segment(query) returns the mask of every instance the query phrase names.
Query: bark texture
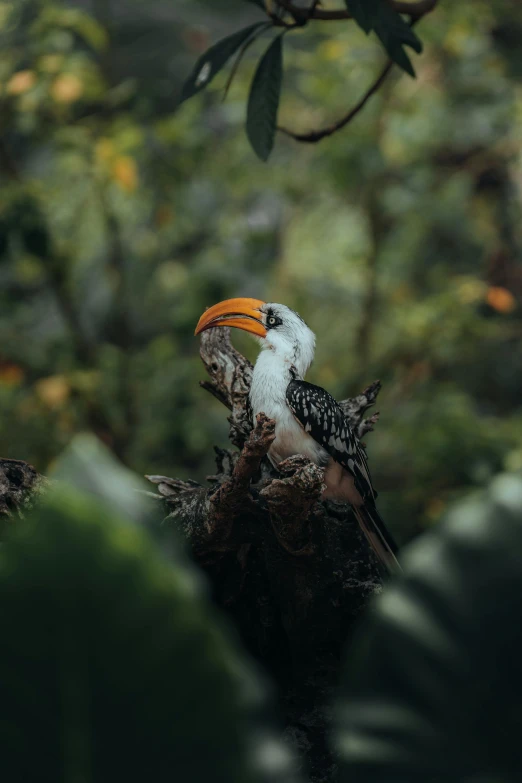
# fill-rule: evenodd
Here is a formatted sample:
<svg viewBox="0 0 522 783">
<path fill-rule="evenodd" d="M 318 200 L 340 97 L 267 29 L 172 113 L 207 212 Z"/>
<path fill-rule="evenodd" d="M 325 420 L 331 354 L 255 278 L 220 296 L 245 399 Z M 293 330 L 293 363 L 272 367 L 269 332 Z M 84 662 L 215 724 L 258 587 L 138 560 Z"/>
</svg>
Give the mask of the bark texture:
<svg viewBox="0 0 522 783">
<path fill-rule="evenodd" d="M 29 464 L 23 461 L 11 459 L 0 459 L 0 531 L 18 517 L 23 517 L 24 511 L 30 509 L 34 497 L 47 485 L 47 480 L 43 477 Z"/>
<path fill-rule="evenodd" d="M 336 762 L 329 746 L 328 736 L 333 695 L 339 679 L 340 666 L 355 623 L 371 595 L 381 588 L 378 566 L 347 504 L 319 500 L 323 487 L 323 471 L 299 455 L 284 461 L 275 472 L 266 456 L 274 435 L 274 422 L 260 413 L 253 428 L 247 404 L 253 366 L 231 346 L 229 329 L 221 328 L 202 333 L 201 356 L 210 378 L 201 384 L 229 409 L 230 439 L 239 450 L 217 450 L 217 473 L 207 479 L 210 486 L 159 476 L 147 476 L 164 500 L 168 513 L 165 523 L 187 538 L 196 561 L 204 568 L 210 580 L 215 600 L 232 618 L 249 651 L 276 682 L 285 735 L 303 762 L 303 772 L 314 783 L 332 783 L 336 778 Z M 367 410 L 374 405 L 381 384 L 376 381 L 357 397 L 339 403 L 360 437 L 372 430 L 379 414 L 365 418 Z"/>
</svg>

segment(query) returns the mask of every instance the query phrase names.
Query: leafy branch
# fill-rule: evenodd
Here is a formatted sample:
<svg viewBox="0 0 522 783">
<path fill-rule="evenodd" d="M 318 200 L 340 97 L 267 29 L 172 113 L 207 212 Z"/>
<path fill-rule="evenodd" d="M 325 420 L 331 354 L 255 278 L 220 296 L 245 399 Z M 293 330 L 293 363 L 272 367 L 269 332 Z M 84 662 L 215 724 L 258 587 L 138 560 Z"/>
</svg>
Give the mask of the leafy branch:
<svg viewBox="0 0 522 783">
<path fill-rule="evenodd" d="M 325 10 L 319 7 L 320 3 L 315 3 L 308 9 L 297 6 L 290 0 L 278 0 L 278 4 L 297 19 L 329 21 L 335 21 L 351 19 L 357 19 L 357 9 L 376 5 L 370 0 L 354 0 L 350 3 L 346 0 L 347 10 Z M 406 14 L 415 19 L 420 18 L 434 9 L 439 0 L 416 0 L 416 2 L 401 2 L 397 0 L 386 0 L 387 5 L 398 14 Z"/>
<path fill-rule="evenodd" d="M 411 76 L 416 77 L 406 46 L 418 54 L 422 53 L 422 44 L 412 27 L 438 4 L 438 0 L 414 0 L 410 2 L 395 0 L 345 0 L 346 9 L 326 10 L 320 7 L 320 0 L 313 0 L 308 7 L 296 6 L 293 0 L 245 0 L 261 8 L 269 20 L 255 23 L 217 42 L 198 59 L 182 90 L 181 103 L 205 89 L 236 52 L 238 53 L 225 88 L 226 95 L 247 49 L 268 30 L 284 28 L 271 42 L 261 57 L 251 85 L 248 101 L 246 129 L 251 146 L 261 160 L 266 161 L 271 154 L 277 130 L 300 142 L 316 142 L 335 133 L 346 126 L 364 107 L 370 98 L 378 91 L 395 64 Z M 283 77 L 283 42 L 285 34 L 296 28 L 302 28 L 312 21 L 330 21 L 353 20 L 367 35 L 374 32 L 388 56 L 388 62 L 377 78 L 357 103 L 337 121 L 326 128 L 300 133 L 276 125 Z M 409 16 L 409 22 L 404 19 L 404 15 Z"/>
</svg>

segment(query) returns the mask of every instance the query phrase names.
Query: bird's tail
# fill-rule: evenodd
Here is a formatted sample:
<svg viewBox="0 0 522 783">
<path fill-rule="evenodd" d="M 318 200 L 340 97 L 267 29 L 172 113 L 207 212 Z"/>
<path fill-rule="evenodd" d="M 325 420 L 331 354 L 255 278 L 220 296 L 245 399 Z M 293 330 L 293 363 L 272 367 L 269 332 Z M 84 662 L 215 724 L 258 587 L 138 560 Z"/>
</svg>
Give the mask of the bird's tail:
<svg viewBox="0 0 522 783">
<path fill-rule="evenodd" d="M 354 512 L 358 520 L 360 526 L 379 561 L 389 573 L 400 573 L 402 569 L 398 561 L 396 556 L 398 549 L 396 544 L 393 538 L 387 529 L 375 506 L 363 505 L 353 507 Z"/>
</svg>

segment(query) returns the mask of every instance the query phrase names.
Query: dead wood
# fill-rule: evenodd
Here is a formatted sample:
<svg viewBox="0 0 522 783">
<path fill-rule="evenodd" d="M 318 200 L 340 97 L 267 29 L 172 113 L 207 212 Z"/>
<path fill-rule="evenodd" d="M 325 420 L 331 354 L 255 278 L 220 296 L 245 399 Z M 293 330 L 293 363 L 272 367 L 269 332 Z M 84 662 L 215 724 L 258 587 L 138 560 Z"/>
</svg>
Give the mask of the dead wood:
<svg viewBox="0 0 522 783">
<path fill-rule="evenodd" d="M 260 414 L 254 428 L 248 401 L 253 366 L 231 345 L 229 328 L 205 331 L 201 336 L 201 356 L 210 378 L 200 384 L 229 409 L 230 440 L 240 451 L 216 449 L 217 474 L 208 478 L 209 487 L 158 476 L 148 477 L 157 487 L 169 513 L 164 523 L 186 536 L 196 561 L 207 571 L 215 600 L 233 619 L 247 647 L 277 683 L 286 736 L 303 759 L 303 769 L 314 783 L 331 783 L 336 777 L 336 763 L 328 744 L 331 695 L 338 681 L 340 663 L 355 621 L 381 583 L 378 568 L 350 510 L 345 504 L 320 501 L 324 472 L 301 455 L 290 458 L 274 470 L 266 456 L 274 435 L 274 422 Z M 372 431 L 379 415 L 366 416 L 369 409 L 374 406 L 381 386 L 377 380 L 356 397 L 339 402 L 359 438 Z"/>
</svg>

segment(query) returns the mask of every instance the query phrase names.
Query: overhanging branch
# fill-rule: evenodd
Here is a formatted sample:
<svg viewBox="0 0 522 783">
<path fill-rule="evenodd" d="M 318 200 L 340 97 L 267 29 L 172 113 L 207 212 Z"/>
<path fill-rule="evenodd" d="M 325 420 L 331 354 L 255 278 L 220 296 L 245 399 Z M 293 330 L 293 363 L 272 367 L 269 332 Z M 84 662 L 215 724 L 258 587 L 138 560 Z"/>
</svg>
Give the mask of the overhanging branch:
<svg viewBox="0 0 522 783">
<path fill-rule="evenodd" d="M 307 132 L 299 133 L 278 125 L 277 130 L 301 143 L 316 143 L 340 130 L 350 123 L 362 110 L 371 97 L 376 94 L 386 80 L 394 65 L 393 61 L 389 60 L 377 78 L 360 99 L 347 113 L 334 123 L 324 128 Z M 292 0 L 279 0 L 280 6 L 290 13 L 298 23 L 306 24 L 311 19 L 327 21 L 349 19 L 353 18 L 348 10 L 336 10 L 328 11 L 317 7 L 315 2 L 308 8 L 295 7 Z M 410 15 L 410 26 L 412 27 L 424 16 L 434 10 L 439 0 L 416 0 L 416 2 L 400 2 L 396 0 L 386 0 L 398 13 Z"/>
<path fill-rule="evenodd" d="M 332 135 L 347 125 L 364 107 L 368 101 L 380 88 L 386 79 L 393 67 L 393 63 L 390 59 L 376 80 L 370 87 L 354 107 L 352 107 L 348 113 L 331 125 L 325 128 L 313 131 L 302 133 L 297 133 L 281 126 L 277 127 L 279 131 L 299 142 L 306 143 L 316 143 L 324 138 Z"/>
<path fill-rule="evenodd" d="M 289 13 L 297 20 L 307 21 L 309 20 L 336 21 L 349 19 L 353 18 L 351 13 L 346 9 L 327 10 L 320 8 L 315 4 L 309 9 L 297 6 L 290 0 L 278 0 L 280 6 Z M 414 2 L 404 2 L 397 0 L 387 0 L 390 6 L 399 13 L 407 14 L 413 19 L 418 19 L 430 12 L 435 8 L 438 0 L 417 0 Z"/>
</svg>

